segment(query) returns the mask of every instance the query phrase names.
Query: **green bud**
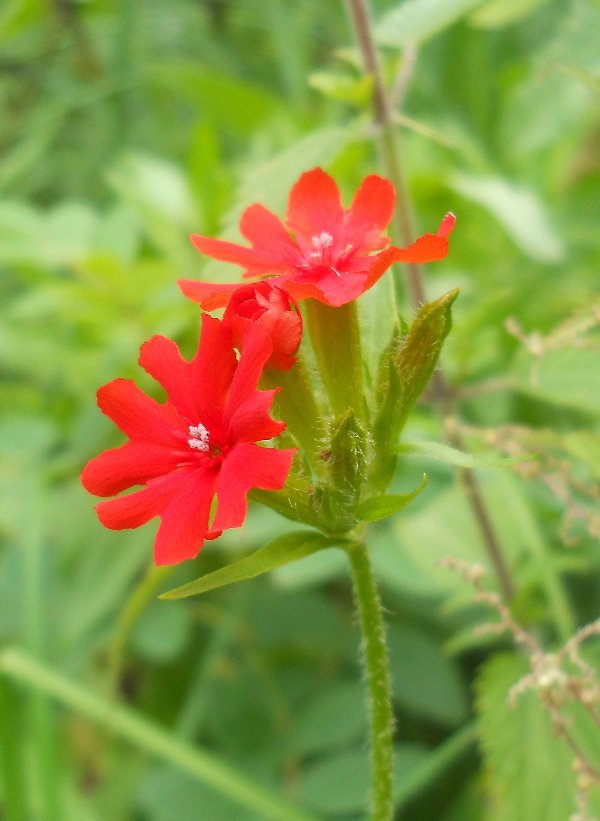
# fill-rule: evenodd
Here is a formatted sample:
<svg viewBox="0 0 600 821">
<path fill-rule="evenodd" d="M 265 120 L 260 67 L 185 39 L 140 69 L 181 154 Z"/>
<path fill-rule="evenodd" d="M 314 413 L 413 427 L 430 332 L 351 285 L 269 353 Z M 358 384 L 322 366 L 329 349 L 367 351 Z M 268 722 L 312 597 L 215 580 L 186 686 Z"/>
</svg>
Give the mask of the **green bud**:
<svg viewBox="0 0 600 821">
<path fill-rule="evenodd" d="M 331 428 L 329 448 L 322 452 L 322 457 L 326 463 L 327 476 L 333 486 L 356 499 L 366 472 L 368 439 L 365 428 L 352 409 L 348 408 L 344 413 L 334 419 Z"/>
<path fill-rule="evenodd" d="M 418 312 L 403 341 L 396 332 L 381 358 L 376 391 L 377 408 L 374 423 L 375 456 L 371 465 L 370 482 L 376 490 L 387 488 L 393 476 L 397 461 L 396 451 L 399 437 L 408 416 L 430 379 L 438 360 L 443 342 L 451 327 L 451 306 L 459 293 L 455 289 L 439 299 L 422 307 Z"/>
</svg>

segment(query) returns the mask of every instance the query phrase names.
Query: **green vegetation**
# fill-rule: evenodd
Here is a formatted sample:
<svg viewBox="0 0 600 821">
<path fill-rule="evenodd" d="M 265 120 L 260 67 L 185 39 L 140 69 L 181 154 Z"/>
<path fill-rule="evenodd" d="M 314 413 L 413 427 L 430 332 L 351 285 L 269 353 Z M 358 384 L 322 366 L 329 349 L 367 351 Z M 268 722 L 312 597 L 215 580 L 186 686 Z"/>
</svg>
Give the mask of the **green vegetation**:
<svg viewBox="0 0 600 821">
<path fill-rule="evenodd" d="M 206 544 L 198 558 L 171 569 L 151 566 L 154 526 L 116 533 L 103 530 L 77 477 L 89 458 L 124 441 L 95 406 L 95 388 L 118 376 L 133 378 L 148 392 L 156 386 L 136 365 L 138 346 L 155 333 L 172 336 L 189 355 L 197 342 L 199 310 L 176 287 L 178 277 L 233 282 L 237 270 L 198 255 L 187 239 L 191 231 L 238 241 L 239 214 L 254 201 L 283 214 L 288 191 L 301 172 L 320 164 L 334 175 L 347 199 L 367 173 L 390 174 L 372 122 L 372 78 L 365 75 L 343 3 L 224 0 L 94 0 L 6 0 L 0 11 L 0 295 L 0 815 L 8 821 L 244 821 L 365 818 L 369 788 L 366 714 L 347 556 L 327 540 L 256 504 L 245 526 Z M 424 267 L 428 300 L 460 288 L 441 359 L 446 388 L 430 388 L 407 420 L 391 495 L 362 504 L 370 525 L 368 544 L 386 612 L 395 715 L 396 818 L 444 821 L 561 821 L 600 818 L 600 694 L 593 688 L 600 650 L 593 623 L 600 617 L 600 2 L 593 0 L 377 0 L 372 10 L 383 73 L 395 106 L 402 166 L 418 234 L 434 230 L 449 209 L 459 218 L 447 259 Z M 364 351 L 383 367 L 370 384 L 388 378 L 392 280 L 401 301 L 402 329 L 415 315 L 400 265 L 357 303 Z M 262 548 L 271 572 L 261 576 L 228 566 Z M 175 601 L 157 596 L 211 574 L 193 587 L 204 595 Z M 483 507 L 502 564 L 494 560 L 473 492 Z M 288 547 L 299 560 L 282 565 Z M 477 629 L 501 621 L 505 631 Z"/>
</svg>

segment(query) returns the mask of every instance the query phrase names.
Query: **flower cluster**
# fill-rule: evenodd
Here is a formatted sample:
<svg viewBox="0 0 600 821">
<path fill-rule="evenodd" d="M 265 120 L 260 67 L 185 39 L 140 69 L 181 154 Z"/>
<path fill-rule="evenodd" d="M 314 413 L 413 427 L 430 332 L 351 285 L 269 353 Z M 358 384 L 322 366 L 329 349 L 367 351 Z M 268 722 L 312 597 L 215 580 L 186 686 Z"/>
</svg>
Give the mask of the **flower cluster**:
<svg viewBox="0 0 600 821">
<path fill-rule="evenodd" d="M 191 361 L 182 357 L 175 342 L 158 335 L 142 345 L 139 363 L 164 389 L 168 398 L 163 404 L 147 396 L 131 380 L 116 379 L 98 390 L 98 406 L 130 440 L 93 458 L 82 471 L 82 483 L 90 493 L 107 498 L 139 485 L 134 492 L 101 502 L 96 508 L 101 523 L 111 529 L 135 528 L 158 516 L 161 520 L 155 543 L 155 563 L 171 565 L 196 556 L 205 540 L 216 538 L 224 529 L 242 526 L 247 510 L 247 496 L 250 489 L 281 490 L 286 483 L 296 449 L 259 445 L 278 436 L 286 426 L 269 415 L 278 389 L 258 390 L 260 378 L 278 373 L 293 368 L 304 328 L 298 302 L 309 298 L 336 308 L 353 301 L 372 286 L 395 261 L 426 262 L 444 258 L 455 217 L 447 214 L 436 233 L 424 235 L 406 249 L 392 246 L 383 234 L 394 209 L 394 190 L 389 182 L 377 176 L 367 176 L 348 210 L 344 210 L 336 182 L 319 167 L 302 175 L 291 191 L 285 222 L 257 203 L 243 213 L 239 228 L 251 247 L 195 235 L 191 239 L 200 253 L 244 267 L 244 277 L 261 277 L 252 283 L 212 284 L 188 280 L 179 281 L 182 292 L 206 311 L 225 307 L 221 320 L 203 312 L 199 347 Z"/>
</svg>

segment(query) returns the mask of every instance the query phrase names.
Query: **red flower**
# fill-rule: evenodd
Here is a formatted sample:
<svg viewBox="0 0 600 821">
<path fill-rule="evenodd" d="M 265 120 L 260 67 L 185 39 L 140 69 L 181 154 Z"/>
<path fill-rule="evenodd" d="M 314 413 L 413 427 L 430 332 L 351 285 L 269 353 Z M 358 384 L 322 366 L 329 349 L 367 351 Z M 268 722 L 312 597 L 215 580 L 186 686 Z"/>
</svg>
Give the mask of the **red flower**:
<svg viewBox="0 0 600 821">
<path fill-rule="evenodd" d="M 86 489 L 97 496 L 111 496 L 137 484 L 144 488 L 96 506 L 99 521 L 110 529 L 136 528 L 156 516 L 162 517 L 155 543 L 155 564 L 173 564 L 196 556 L 206 538 L 215 538 L 223 529 L 242 526 L 247 510 L 247 492 L 254 487 L 271 490 L 282 489 L 289 471 L 294 451 L 265 448 L 254 443 L 279 435 L 286 425 L 268 416 L 275 391 L 257 391 L 257 384 L 272 347 L 267 334 L 255 324 L 248 330 L 238 362 L 232 343 L 231 332 L 219 320 L 203 314 L 199 350 L 191 362 L 182 358 L 174 341 L 158 335 L 142 345 L 139 362 L 161 384 L 168 394 L 168 402 L 160 405 L 141 391 L 131 380 L 116 379 L 98 390 L 98 405 L 131 440 L 118 448 L 103 452 L 86 465 L 81 478 Z M 218 498 L 213 522 L 209 522 L 214 495 Z"/>
<path fill-rule="evenodd" d="M 311 297 L 333 306 L 339 306 L 355 299 L 374 284 L 395 261 L 421 263 L 437 260 L 447 256 L 448 237 L 454 225 L 454 217 L 447 214 L 436 234 L 425 234 L 407 248 L 387 247 L 389 239 L 381 234 L 392 217 L 395 195 L 392 185 L 385 179 L 372 175 L 365 178 L 349 209 L 343 210 L 339 190 L 333 178 L 318 167 L 301 175 L 290 194 L 285 227 L 278 217 L 259 204 L 252 205 L 243 213 L 240 224 L 241 233 L 251 243 L 250 247 L 197 235 L 191 237 L 193 244 L 203 254 L 245 267 L 244 276 L 274 276 L 271 282 L 283 288 L 297 300 Z M 223 306 L 236 286 L 181 280 L 179 284 L 184 294 L 199 303 L 207 310 Z"/>
<path fill-rule="evenodd" d="M 265 366 L 285 370 L 291 369 L 296 360 L 294 356 L 300 344 L 302 335 L 302 319 L 299 311 L 293 310 L 289 295 L 281 289 L 267 281 L 260 281 L 256 283 L 238 286 L 229 299 L 223 318 L 223 324 L 231 329 L 235 346 L 241 350 L 244 338 L 251 325 L 255 322 L 269 334 L 273 348 L 271 356 Z"/>
</svg>

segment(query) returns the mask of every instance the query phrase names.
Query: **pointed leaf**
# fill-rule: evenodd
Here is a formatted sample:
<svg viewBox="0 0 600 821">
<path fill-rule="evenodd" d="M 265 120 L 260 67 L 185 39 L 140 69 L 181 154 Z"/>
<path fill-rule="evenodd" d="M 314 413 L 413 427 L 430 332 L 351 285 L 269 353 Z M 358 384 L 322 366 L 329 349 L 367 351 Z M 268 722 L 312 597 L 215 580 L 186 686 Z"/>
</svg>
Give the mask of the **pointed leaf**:
<svg viewBox="0 0 600 821">
<path fill-rule="evenodd" d="M 462 16 L 476 8 L 484 0 L 403 0 L 405 1 L 393 8 L 380 19 L 375 30 L 375 36 L 378 43 L 396 48 L 402 48 L 408 44 L 419 43 L 433 36 L 453 24 Z"/>
<path fill-rule="evenodd" d="M 358 518 L 363 521 L 377 521 L 391 516 L 409 504 L 423 490 L 427 483 L 427 477 L 424 473 L 422 480 L 418 487 L 410 493 L 406 494 L 389 494 L 370 498 L 360 502 L 355 511 Z"/>
<path fill-rule="evenodd" d="M 323 549 L 339 545 L 340 541 L 314 531 L 305 530 L 286 534 L 273 540 L 251 555 L 161 595 L 160 599 L 179 599 L 200 594 L 238 582 L 257 577 L 275 568 L 304 557 Z"/>
</svg>

